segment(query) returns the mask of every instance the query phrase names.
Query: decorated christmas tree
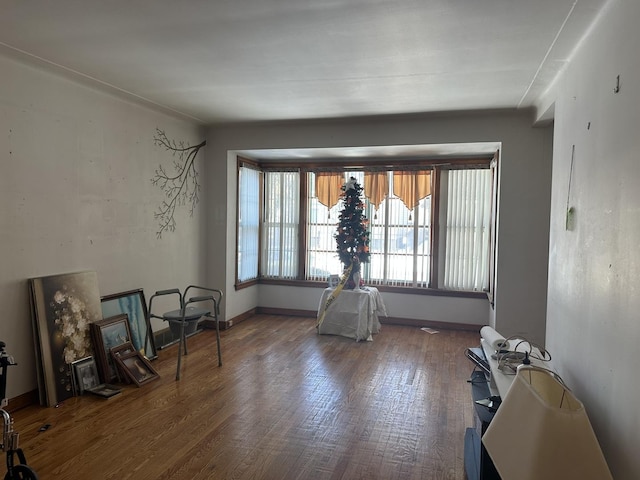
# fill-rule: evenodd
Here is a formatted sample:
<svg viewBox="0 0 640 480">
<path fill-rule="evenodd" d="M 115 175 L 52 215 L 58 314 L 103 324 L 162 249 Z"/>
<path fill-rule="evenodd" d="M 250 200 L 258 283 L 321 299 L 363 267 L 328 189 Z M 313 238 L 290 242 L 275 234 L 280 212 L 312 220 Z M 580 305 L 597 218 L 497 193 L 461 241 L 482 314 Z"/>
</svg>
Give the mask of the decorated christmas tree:
<svg viewBox="0 0 640 480">
<path fill-rule="evenodd" d="M 364 204 L 362 197 L 363 189 L 353 176 L 342 188 L 342 195 L 343 208 L 339 215 L 339 221 L 335 235 L 338 256 L 346 271 L 351 267 L 351 275 L 345 287 L 353 289 L 356 285 L 352 274 L 359 273 L 356 277 L 360 278 L 359 274 L 361 263 L 366 263 L 370 260 L 369 243 L 368 220 L 364 214 Z"/>
</svg>

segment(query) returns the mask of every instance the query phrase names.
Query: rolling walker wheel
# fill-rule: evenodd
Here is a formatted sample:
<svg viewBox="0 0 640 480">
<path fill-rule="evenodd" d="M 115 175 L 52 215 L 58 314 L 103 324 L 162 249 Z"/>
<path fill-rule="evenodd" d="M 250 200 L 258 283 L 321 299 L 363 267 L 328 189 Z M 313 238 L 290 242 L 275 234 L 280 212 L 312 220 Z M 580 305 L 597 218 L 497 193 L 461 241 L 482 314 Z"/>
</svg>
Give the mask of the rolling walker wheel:
<svg viewBox="0 0 640 480">
<path fill-rule="evenodd" d="M 7 473 L 4 478 L 6 480 L 38 480 L 37 474 L 27 465 L 19 464 L 12 467 L 12 473 L 8 472 Z"/>
</svg>

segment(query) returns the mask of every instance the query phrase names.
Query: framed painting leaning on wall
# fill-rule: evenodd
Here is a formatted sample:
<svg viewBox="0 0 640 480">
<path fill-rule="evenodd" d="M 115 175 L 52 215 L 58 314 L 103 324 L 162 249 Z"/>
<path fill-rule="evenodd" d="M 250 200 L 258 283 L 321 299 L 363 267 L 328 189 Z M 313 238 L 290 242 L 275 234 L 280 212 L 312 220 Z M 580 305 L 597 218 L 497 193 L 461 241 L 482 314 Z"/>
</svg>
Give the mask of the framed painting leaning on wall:
<svg viewBox="0 0 640 480">
<path fill-rule="evenodd" d="M 149 382 L 160 378 L 157 372 L 152 366 L 150 362 L 137 351 L 119 355 L 115 355 L 114 358 L 123 373 L 129 377 L 129 379 L 139 387 Z"/>
<path fill-rule="evenodd" d="M 97 276 L 95 271 L 80 272 L 48 276 L 29 279 L 29 285 L 32 309 L 32 318 L 40 399 L 41 404 L 51 406 L 58 404 L 74 395 L 72 363 L 83 358 L 94 355 L 90 337 L 90 324 L 102 318 Z"/>
<path fill-rule="evenodd" d="M 98 366 L 103 383 L 111 383 L 119 380 L 119 375 L 111 354 L 111 349 L 127 343 L 131 343 L 131 335 L 128 321 L 127 314 L 120 314 L 93 323 L 91 326 L 91 335 L 94 343 L 95 355 Z"/>
<path fill-rule="evenodd" d="M 132 342 L 135 348 L 150 360 L 157 358 L 157 353 L 152 331 L 147 313 L 147 308 L 143 290 L 138 289 L 104 296 L 102 296 L 101 303 L 103 318 L 108 318 L 119 314 L 126 313 L 128 318 Z"/>
</svg>

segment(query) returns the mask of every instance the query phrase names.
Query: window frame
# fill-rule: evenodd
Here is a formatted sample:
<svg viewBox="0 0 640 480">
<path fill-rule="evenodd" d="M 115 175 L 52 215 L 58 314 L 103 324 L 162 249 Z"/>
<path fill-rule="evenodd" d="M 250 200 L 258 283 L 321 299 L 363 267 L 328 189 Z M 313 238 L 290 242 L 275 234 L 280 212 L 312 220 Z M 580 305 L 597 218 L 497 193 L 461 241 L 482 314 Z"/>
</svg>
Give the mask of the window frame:
<svg viewBox="0 0 640 480">
<path fill-rule="evenodd" d="M 300 175 L 299 242 L 299 265 L 297 279 L 262 278 L 260 267 L 262 259 L 258 258 L 258 279 L 239 283 L 236 260 L 236 271 L 235 286 L 236 290 L 259 284 L 314 287 L 325 286 L 326 282 L 305 279 L 307 266 L 305 257 L 307 212 L 305 205 L 308 189 L 307 172 L 312 171 L 345 171 L 375 169 L 397 170 L 428 169 L 432 170 L 431 231 L 430 246 L 431 258 L 429 287 L 375 285 L 380 291 L 440 296 L 493 299 L 493 292 L 495 269 L 495 240 L 497 200 L 497 166 L 499 151 L 493 155 L 464 158 L 406 160 L 395 160 L 392 166 L 386 161 L 372 160 L 363 165 L 361 161 L 352 161 L 310 162 L 294 166 Z M 441 170 L 465 169 L 476 168 L 490 169 L 492 173 L 491 186 L 491 194 L 490 253 L 489 291 L 475 291 L 447 290 L 438 286 L 440 254 L 442 240 L 440 236 L 441 194 Z M 238 157 L 238 172 L 241 162 L 248 162 L 262 170 L 293 170 L 292 162 L 281 162 L 254 160 Z M 261 201 L 260 208 L 262 222 L 264 181 L 264 176 L 260 176 Z M 236 234 L 239 222 L 236 218 Z M 260 247 L 259 255 L 263 254 Z"/>
<path fill-rule="evenodd" d="M 257 162 L 241 157 L 237 157 L 236 180 L 236 210 L 235 233 L 236 237 L 235 260 L 235 274 L 234 285 L 236 290 L 258 284 L 261 277 L 260 264 L 260 253 L 262 249 L 262 236 L 260 230 L 262 220 L 264 199 L 263 198 L 263 178 L 261 165 Z M 259 219 L 258 228 L 258 253 L 257 260 L 258 264 L 257 277 L 242 281 L 239 279 L 240 267 L 240 256 L 239 247 L 240 245 L 238 241 L 240 234 L 240 172 L 243 167 L 253 169 L 260 172 L 259 181 L 259 211 L 258 215 Z"/>
</svg>

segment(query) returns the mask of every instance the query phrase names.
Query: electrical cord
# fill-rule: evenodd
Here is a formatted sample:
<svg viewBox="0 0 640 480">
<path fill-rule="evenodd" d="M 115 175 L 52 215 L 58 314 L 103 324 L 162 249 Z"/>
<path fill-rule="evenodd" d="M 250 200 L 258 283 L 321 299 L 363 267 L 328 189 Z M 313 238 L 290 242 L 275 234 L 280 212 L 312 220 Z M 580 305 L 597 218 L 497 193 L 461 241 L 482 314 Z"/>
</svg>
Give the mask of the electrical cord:
<svg viewBox="0 0 640 480">
<path fill-rule="evenodd" d="M 541 362 L 549 362 L 551 359 L 551 354 L 539 345 L 530 341 L 524 337 L 518 335 L 514 335 L 507 338 L 504 343 L 508 345 L 511 340 L 518 340 L 512 350 L 497 350 L 495 358 L 498 362 L 498 369 L 504 374 L 511 375 L 515 375 L 519 364 L 531 364 L 531 359 L 535 359 Z M 526 345 L 522 350 L 517 349 L 522 345 Z"/>
<path fill-rule="evenodd" d="M 483 375 L 483 379 L 480 379 L 474 378 L 473 373 L 477 371 L 482 373 L 485 374 L 484 370 L 483 370 L 476 365 L 473 368 L 469 379 L 467 379 L 467 383 L 469 383 L 473 385 L 480 384 L 486 384 L 487 380 L 485 375 Z"/>
<path fill-rule="evenodd" d="M 520 338 L 520 341 L 515 345 L 514 350 L 516 351 L 521 344 L 525 343 L 529 345 L 529 351 L 528 349 L 529 356 L 543 362 L 547 362 L 551 360 L 551 354 L 545 349 L 539 345 L 535 343 L 531 342 L 525 338 L 514 336 L 513 339 Z M 539 355 L 534 352 L 534 347 L 539 351 L 541 355 Z"/>
</svg>

